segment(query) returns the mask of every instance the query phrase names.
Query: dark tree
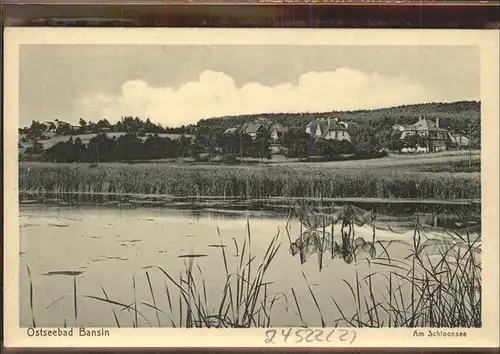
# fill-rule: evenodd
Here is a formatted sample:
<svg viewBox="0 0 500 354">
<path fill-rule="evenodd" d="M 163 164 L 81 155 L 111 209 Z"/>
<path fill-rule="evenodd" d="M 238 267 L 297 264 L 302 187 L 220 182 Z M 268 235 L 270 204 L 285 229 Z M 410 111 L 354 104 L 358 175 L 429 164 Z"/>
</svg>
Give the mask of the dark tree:
<svg viewBox="0 0 500 354">
<path fill-rule="evenodd" d="M 82 118 L 80 118 L 79 120 L 79 124 L 84 130 L 87 126 L 87 122 Z"/>
<path fill-rule="evenodd" d="M 270 135 L 268 131 L 264 129 L 260 129 L 256 134 L 254 151 L 255 155 L 253 156 L 259 158 L 263 159 L 264 158 L 271 159 L 270 144 Z"/>
<path fill-rule="evenodd" d="M 313 142 L 311 138 L 304 130 L 300 128 L 292 127 L 284 134 L 283 139 L 284 146 L 287 150 L 286 156 L 291 157 L 305 157 L 309 156 L 310 151 L 313 146 Z"/>
</svg>

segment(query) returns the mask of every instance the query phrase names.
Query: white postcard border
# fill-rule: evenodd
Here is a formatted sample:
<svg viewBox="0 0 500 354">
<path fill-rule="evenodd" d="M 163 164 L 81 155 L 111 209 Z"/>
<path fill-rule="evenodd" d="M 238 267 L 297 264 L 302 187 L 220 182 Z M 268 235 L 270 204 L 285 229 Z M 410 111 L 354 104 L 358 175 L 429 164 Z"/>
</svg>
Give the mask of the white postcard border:
<svg viewBox="0 0 500 354">
<path fill-rule="evenodd" d="M 499 96 L 499 30 L 392 30 L 266 29 L 130 29 L 74 28 L 5 28 L 4 61 L 4 290 L 4 334 L 6 346 L 27 347 L 269 347 L 313 346 L 318 347 L 347 346 L 358 347 L 499 347 L 499 203 Z M 414 329 L 356 329 L 356 340 L 352 343 L 295 343 L 276 340 L 276 344 L 266 344 L 266 329 L 152 329 L 148 328 L 132 329 L 109 328 L 110 337 L 28 337 L 26 329 L 19 328 L 19 224 L 17 135 L 19 112 L 19 46 L 28 44 L 115 44 L 186 45 L 206 44 L 219 45 L 394 45 L 479 46 L 481 51 L 482 182 L 483 244 L 483 329 L 464 329 L 468 337 L 413 337 Z"/>
</svg>

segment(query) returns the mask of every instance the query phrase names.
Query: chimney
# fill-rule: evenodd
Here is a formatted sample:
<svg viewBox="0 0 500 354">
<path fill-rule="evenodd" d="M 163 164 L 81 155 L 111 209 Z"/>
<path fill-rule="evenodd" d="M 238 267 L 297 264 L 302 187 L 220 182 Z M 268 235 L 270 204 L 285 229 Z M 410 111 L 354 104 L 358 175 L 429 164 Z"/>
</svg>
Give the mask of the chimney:
<svg viewBox="0 0 500 354">
<path fill-rule="evenodd" d="M 439 126 L 439 118 L 436 118 L 436 123 L 435 123 L 437 128 L 441 128 Z"/>
</svg>

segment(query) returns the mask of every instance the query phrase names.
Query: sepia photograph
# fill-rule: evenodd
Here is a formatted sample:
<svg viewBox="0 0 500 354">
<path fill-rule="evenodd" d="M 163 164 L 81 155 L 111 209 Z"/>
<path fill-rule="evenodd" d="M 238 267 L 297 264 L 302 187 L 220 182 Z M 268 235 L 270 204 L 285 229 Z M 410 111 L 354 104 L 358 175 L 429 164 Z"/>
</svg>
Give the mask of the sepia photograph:
<svg viewBox="0 0 500 354">
<path fill-rule="evenodd" d="M 18 71 L 10 102 L 13 115 L 5 115 L 5 136 L 6 188 L 14 199 L 6 201 L 12 229 L 7 250 L 16 264 L 9 264 L 17 296 L 15 324 L 29 339 L 55 328 L 59 336 L 110 337 L 113 329 L 343 328 L 351 343 L 356 335 L 351 329 L 409 328 L 407 339 L 466 340 L 472 329 L 498 331 L 498 290 L 487 293 L 485 267 L 498 280 L 498 225 L 496 188 L 485 184 L 486 159 L 498 167 L 498 99 L 484 90 L 486 79 L 498 94 L 498 78 L 484 77 L 485 65 L 498 65 L 498 54 L 485 61 L 485 48 L 498 49 L 498 38 L 486 35 L 436 37 L 436 43 L 417 35 L 412 39 L 368 41 L 354 35 L 341 38 L 337 32 L 300 31 L 296 40 L 287 31 L 261 31 L 254 43 L 237 31 L 219 30 L 218 37 L 203 29 L 198 37 L 188 30 L 178 30 L 163 41 L 151 31 L 152 42 L 88 41 L 100 32 L 79 38 L 65 30 L 65 43 L 40 35 L 16 45 L 13 70 Z M 486 301 L 496 303 L 497 317 L 485 324 Z M 486 247 L 481 236 L 489 219 Z M 282 332 L 266 335 L 271 343 Z"/>
</svg>

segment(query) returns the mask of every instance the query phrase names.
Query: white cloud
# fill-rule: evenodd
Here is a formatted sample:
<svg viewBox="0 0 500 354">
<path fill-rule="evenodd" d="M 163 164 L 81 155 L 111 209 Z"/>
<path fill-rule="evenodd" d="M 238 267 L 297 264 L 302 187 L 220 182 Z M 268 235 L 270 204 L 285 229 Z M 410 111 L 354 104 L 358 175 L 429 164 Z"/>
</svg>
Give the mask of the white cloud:
<svg viewBox="0 0 500 354">
<path fill-rule="evenodd" d="M 105 117 L 112 121 L 116 121 L 122 116 L 138 116 L 142 118 L 150 117 L 153 121 L 168 126 L 175 126 L 197 122 L 200 118 L 241 114 L 284 112 L 309 112 L 381 108 L 404 104 L 416 103 L 430 101 L 429 95 L 424 88 L 414 84 L 405 77 L 387 77 L 374 72 L 369 74 L 345 68 L 334 71 L 322 72 L 307 72 L 300 76 L 298 84 L 284 83 L 270 87 L 254 82 L 247 83 L 238 88 L 231 77 L 221 72 L 206 71 L 201 74 L 197 81 L 186 83 L 177 89 L 166 87 L 151 87 L 145 82 L 138 80 L 125 82 L 122 86 L 121 94 L 117 96 L 109 96 L 102 94 L 82 98 L 75 108 L 80 116 L 90 120 L 95 120 Z"/>
</svg>

